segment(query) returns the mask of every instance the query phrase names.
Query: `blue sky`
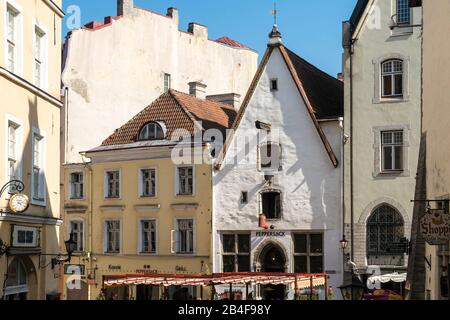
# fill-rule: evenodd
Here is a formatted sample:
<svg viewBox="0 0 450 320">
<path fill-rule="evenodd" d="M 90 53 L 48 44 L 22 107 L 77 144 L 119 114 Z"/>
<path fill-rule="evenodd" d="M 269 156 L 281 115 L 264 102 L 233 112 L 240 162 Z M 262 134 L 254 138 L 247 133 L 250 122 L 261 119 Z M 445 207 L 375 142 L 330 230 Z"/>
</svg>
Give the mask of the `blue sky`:
<svg viewBox="0 0 450 320">
<path fill-rule="evenodd" d="M 278 0 L 277 5 L 279 12 L 278 24 L 284 38 L 284 42 L 287 47 L 318 67 L 334 76 L 341 70 L 341 22 L 349 18 L 357 0 Z M 135 5 L 166 14 L 167 7 L 177 7 L 180 12 L 180 28 L 186 30 L 189 22 L 196 22 L 209 26 L 209 38 L 218 38 L 225 35 L 237 40 L 258 51 L 261 57 L 266 48 L 268 34 L 273 24 L 273 17 L 270 13 L 273 8 L 273 0 L 135 0 Z M 63 0 L 64 11 L 70 5 L 78 5 L 81 10 L 81 22 L 84 24 L 94 20 L 103 21 L 103 17 L 116 14 L 116 0 Z M 68 32 L 64 23 L 64 35 Z"/>
</svg>

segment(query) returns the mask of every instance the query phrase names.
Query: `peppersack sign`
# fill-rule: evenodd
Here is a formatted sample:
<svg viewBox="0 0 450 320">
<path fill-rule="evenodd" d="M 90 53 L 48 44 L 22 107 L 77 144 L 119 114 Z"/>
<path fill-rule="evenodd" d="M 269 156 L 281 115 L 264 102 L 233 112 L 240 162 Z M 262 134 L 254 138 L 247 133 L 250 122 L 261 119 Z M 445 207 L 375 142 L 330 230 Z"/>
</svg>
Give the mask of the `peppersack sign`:
<svg viewBox="0 0 450 320">
<path fill-rule="evenodd" d="M 438 245 L 447 244 L 450 240 L 450 215 L 444 210 L 431 210 L 424 215 L 420 221 L 420 232 L 424 238 L 427 243 L 431 245 Z"/>
</svg>

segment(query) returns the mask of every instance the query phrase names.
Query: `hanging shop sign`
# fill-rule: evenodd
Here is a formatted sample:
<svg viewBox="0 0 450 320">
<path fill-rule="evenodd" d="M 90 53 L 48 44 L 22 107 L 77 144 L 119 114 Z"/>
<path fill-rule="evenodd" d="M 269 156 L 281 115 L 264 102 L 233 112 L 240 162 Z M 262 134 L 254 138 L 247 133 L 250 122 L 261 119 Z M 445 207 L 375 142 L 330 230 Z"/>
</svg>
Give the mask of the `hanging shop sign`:
<svg viewBox="0 0 450 320">
<path fill-rule="evenodd" d="M 420 221 L 420 232 L 423 237 L 428 244 L 433 245 L 438 245 L 447 244 L 450 240 L 450 215 L 444 210 L 435 210 L 429 209 L 427 213 L 424 215 Z"/>
</svg>

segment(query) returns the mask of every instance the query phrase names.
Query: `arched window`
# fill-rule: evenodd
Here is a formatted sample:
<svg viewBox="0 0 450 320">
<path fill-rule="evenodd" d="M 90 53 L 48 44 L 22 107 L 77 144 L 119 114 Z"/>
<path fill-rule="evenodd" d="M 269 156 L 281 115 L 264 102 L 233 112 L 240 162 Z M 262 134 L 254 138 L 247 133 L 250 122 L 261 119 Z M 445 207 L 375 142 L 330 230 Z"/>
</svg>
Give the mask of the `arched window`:
<svg viewBox="0 0 450 320">
<path fill-rule="evenodd" d="M 21 259 L 17 258 L 12 261 L 8 269 L 8 276 L 6 286 L 9 287 L 15 287 L 25 285 L 27 284 L 27 272 L 25 267 Z"/>
<path fill-rule="evenodd" d="M 382 80 L 381 78 L 382 86 L 382 96 L 386 98 L 403 98 L 403 73 L 404 75 L 403 61 L 398 59 L 392 59 L 383 62 L 381 66 L 382 72 Z"/>
<path fill-rule="evenodd" d="M 281 146 L 278 144 L 273 142 L 269 142 L 260 146 L 259 150 L 260 154 L 260 165 L 262 170 L 270 170 L 277 171 L 281 170 L 281 154 L 282 156 Z"/>
<path fill-rule="evenodd" d="M 396 251 L 395 244 L 400 244 L 404 236 L 404 222 L 399 212 L 392 207 L 387 205 L 383 205 L 374 210 L 367 223 L 367 241 L 368 255 L 397 255 L 401 253 Z"/>
<path fill-rule="evenodd" d="M 165 139 L 165 131 L 162 125 L 162 124 L 155 122 L 151 122 L 147 124 L 141 129 L 141 130 L 139 134 L 138 140 L 144 141 L 147 140 L 160 140 Z"/>
</svg>

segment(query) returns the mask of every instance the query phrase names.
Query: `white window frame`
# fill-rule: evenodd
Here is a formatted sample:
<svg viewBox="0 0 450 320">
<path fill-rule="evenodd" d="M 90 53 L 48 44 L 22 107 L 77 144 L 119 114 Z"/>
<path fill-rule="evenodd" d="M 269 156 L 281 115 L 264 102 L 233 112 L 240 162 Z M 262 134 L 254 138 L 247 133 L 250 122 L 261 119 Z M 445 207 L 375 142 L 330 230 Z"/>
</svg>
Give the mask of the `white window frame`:
<svg viewBox="0 0 450 320">
<path fill-rule="evenodd" d="M 157 218 L 151 217 L 146 217 L 144 218 L 139 218 L 138 221 L 138 243 L 137 254 L 140 255 L 147 256 L 151 256 L 158 255 L 159 249 L 158 251 L 159 245 L 159 237 L 158 226 L 159 222 Z M 155 252 L 143 252 L 143 237 L 142 222 L 146 222 L 144 221 L 153 221 L 155 224 L 155 231 L 156 243 Z"/>
<path fill-rule="evenodd" d="M 70 172 L 69 173 L 68 179 L 69 183 L 69 191 L 68 198 L 71 200 L 84 200 L 86 195 L 85 188 L 85 175 L 84 171 L 77 171 L 75 170 Z M 81 174 L 82 178 L 83 176 L 83 181 L 82 186 L 83 196 L 81 197 L 74 197 L 73 195 L 74 189 L 74 185 L 72 181 L 72 175 L 74 174 Z"/>
<path fill-rule="evenodd" d="M 399 172 L 403 171 L 404 164 L 403 160 L 404 154 L 404 134 L 405 134 L 403 130 L 390 130 L 388 131 L 382 131 L 380 132 L 381 136 L 380 138 L 381 144 L 380 143 L 381 153 L 381 169 L 383 173 L 392 173 Z M 401 168 L 399 169 L 385 169 L 384 166 L 384 161 L 385 157 L 384 148 L 386 147 L 391 149 L 392 151 L 392 156 L 391 163 L 392 167 L 394 167 L 396 162 L 395 159 L 396 154 L 395 147 L 401 147 L 401 158 L 403 163 L 401 163 Z M 402 140 L 401 144 L 396 144 L 395 141 L 395 133 L 400 133 L 401 131 L 402 136 Z M 388 134 L 392 135 L 393 142 L 389 143 L 384 143 L 384 134 Z"/>
<path fill-rule="evenodd" d="M 76 250 L 75 251 L 76 254 L 80 254 L 86 251 L 85 243 L 86 231 L 86 224 L 84 220 L 85 219 L 77 218 L 73 218 L 75 219 L 70 219 L 67 228 L 67 235 L 68 233 L 69 237 L 72 232 L 72 224 L 73 222 L 78 223 L 82 223 L 82 239 L 81 239 L 83 251 Z"/>
<path fill-rule="evenodd" d="M 157 167 L 142 167 L 138 169 L 138 196 L 141 198 L 156 198 L 158 195 L 158 171 Z M 144 190 L 143 185 L 143 175 L 142 171 L 144 170 L 154 170 L 155 172 L 155 186 L 154 195 L 150 196 L 145 195 L 143 194 Z"/>
<path fill-rule="evenodd" d="M 372 61 L 374 68 L 374 91 L 373 104 L 405 103 L 410 100 L 409 78 L 410 68 L 410 57 L 405 56 L 398 54 L 393 53 L 383 56 L 377 58 Z M 403 60 L 403 97 L 383 97 L 382 87 L 382 64 L 389 60 Z"/>
<path fill-rule="evenodd" d="M 196 219 L 192 217 L 176 217 L 174 220 L 174 226 L 171 245 L 173 254 L 179 256 L 192 256 L 196 254 Z M 180 252 L 180 248 L 179 227 L 179 223 L 177 223 L 181 220 L 192 220 L 193 226 L 193 248 L 192 252 L 188 252 L 186 253 Z"/>
<path fill-rule="evenodd" d="M 39 235 L 38 228 L 34 227 L 30 227 L 24 226 L 14 225 L 13 227 L 12 242 L 12 246 L 18 248 L 38 248 L 39 244 L 39 240 L 38 239 Z M 34 240 L 32 244 L 23 244 L 18 242 L 18 233 L 19 231 L 23 231 L 27 232 L 32 231 L 33 233 L 33 240 Z"/>
<path fill-rule="evenodd" d="M 3 4 L 4 14 L 3 21 L 4 19 L 4 64 L 7 68 L 8 64 L 8 6 L 17 12 L 17 23 L 15 33 L 16 40 L 15 43 L 15 58 L 14 69 L 13 73 L 19 76 L 23 76 L 23 55 L 24 57 L 23 48 L 23 7 L 13 0 L 4 0 Z"/>
<path fill-rule="evenodd" d="M 407 177 L 411 176 L 411 170 L 409 162 L 409 156 L 411 144 L 410 140 L 411 130 L 410 125 L 393 125 L 389 126 L 381 126 L 373 127 L 372 129 L 374 137 L 373 143 L 374 157 L 374 170 L 372 174 L 373 178 L 382 178 L 388 176 L 403 177 Z M 403 131 L 403 170 L 399 171 L 387 172 L 382 170 L 381 133 L 388 131 Z"/>
<path fill-rule="evenodd" d="M 6 172 L 4 184 L 6 184 L 9 180 L 9 125 L 12 124 L 18 127 L 16 130 L 15 154 L 17 158 L 16 170 L 15 175 L 18 180 L 22 180 L 22 176 L 23 168 L 22 164 L 23 154 L 23 150 L 22 146 L 23 142 L 23 121 L 15 116 L 6 113 L 5 118 L 5 174 Z M 10 195 L 6 195 L 7 197 Z"/>
<path fill-rule="evenodd" d="M 170 73 L 166 73 L 166 71 L 163 75 L 163 86 L 164 92 L 168 92 L 171 89 L 172 85 L 172 77 Z M 168 83 L 166 85 L 166 79 Z"/>
<path fill-rule="evenodd" d="M 32 67 L 33 79 L 32 83 L 43 90 L 48 90 L 48 31 L 46 27 L 45 27 L 35 19 L 33 19 L 32 29 L 33 41 Z M 41 46 L 41 55 L 42 53 L 41 61 L 41 68 L 40 83 L 36 83 L 35 62 L 35 48 L 37 40 L 36 35 L 36 29 L 43 34 Z"/>
<path fill-rule="evenodd" d="M 33 127 L 31 134 L 31 159 L 32 157 L 31 166 L 31 203 L 35 205 L 42 206 L 46 206 L 46 144 L 46 135 L 44 131 L 40 129 Z M 39 162 L 40 160 L 39 167 L 41 173 L 40 176 L 43 179 L 39 181 L 38 191 L 39 199 L 34 198 L 35 192 L 35 188 L 34 190 L 35 182 L 34 172 L 35 166 L 34 160 L 35 144 L 35 135 L 40 137 L 39 155 L 40 155 Z"/>
<path fill-rule="evenodd" d="M 176 166 L 175 167 L 175 196 L 182 197 L 191 197 L 195 196 L 196 192 L 196 166 L 194 165 L 178 165 Z M 184 168 L 187 167 L 191 167 L 192 169 L 193 179 L 192 194 L 180 194 L 180 185 L 179 168 Z"/>
<path fill-rule="evenodd" d="M 122 254 L 123 242 L 123 224 L 122 219 L 116 219 L 110 218 L 112 219 L 105 219 L 103 223 L 103 251 L 105 255 L 118 255 Z M 120 231 L 119 240 L 119 252 L 108 252 L 108 231 L 107 224 L 108 222 L 112 222 L 115 221 L 119 222 Z"/>
<path fill-rule="evenodd" d="M 104 199 L 107 200 L 121 200 L 122 198 L 122 170 L 120 169 L 108 169 L 104 170 Z M 108 192 L 109 188 L 108 183 L 108 173 L 110 173 L 111 172 L 119 172 L 119 196 L 117 197 L 109 197 Z"/>
</svg>

